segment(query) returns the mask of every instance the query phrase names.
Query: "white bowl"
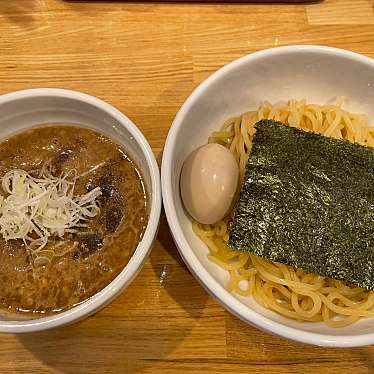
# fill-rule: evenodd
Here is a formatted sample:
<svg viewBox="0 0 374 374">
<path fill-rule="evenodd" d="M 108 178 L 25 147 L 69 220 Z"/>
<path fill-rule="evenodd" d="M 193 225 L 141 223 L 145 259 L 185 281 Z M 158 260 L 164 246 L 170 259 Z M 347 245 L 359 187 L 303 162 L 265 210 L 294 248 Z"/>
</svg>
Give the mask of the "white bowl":
<svg viewBox="0 0 374 374">
<path fill-rule="evenodd" d="M 374 121 L 374 61 L 367 57 L 350 52 L 333 48 L 318 46 L 290 46 L 266 50 L 250 54 L 227 65 L 209 77 L 192 93 L 178 113 L 169 132 L 164 150 L 162 165 L 162 185 L 164 205 L 167 217 L 173 236 L 181 255 L 190 270 L 211 295 L 217 299 L 227 310 L 243 320 L 261 329 L 286 338 L 317 345 L 346 347 L 374 344 L 374 318 L 364 319 L 348 327 L 336 329 L 327 327 L 321 323 L 302 323 L 285 318 L 260 306 L 251 298 L 244 298 L 230 293 L 224 288 L 228 279 L 228 273 L 207 259 L 208 248 L 193 234 L 191 222 L 182 205 L 179 188 L 179 180 L 182 163 L 190 152 L 206 142 L 209 134 L 214 130 L 219 128 L 225 119 L 249 110 L 254 110 L 265 100 L 276 102 L 294 98 L 320 103 L 326 103 L 341 95 L 349 98 L 347 109 L 368 114 Z"/>
<path fill-rule="evenodd" d="M 5 317 L 0 317 L 0 332 L 21 333 L 43 330 L 72 323 L 77 321 L 99 310 L 116 297 L 124 288 L 128 286 L 143 266 L 150 252 L 158 230 L 161 207 L 161 190 L 158 165 L 150 147 L 145 138 L 133 122 L 112 106 L 94 97 L 79 92 L 57 89 L 42 88 L 19 91 L 0 96 L 0 140 L 18 131 L 43 124 L 76 124 L 96 130 L 106 135 L 124 147 L 136 162 L 142 172 L 151 201 L 148 224 L 143 237 L 130 260 L 118 276 L 107 286 L 88 300 L 71 309 L 53 316 L 29 320 L 11 320 Z"/>
</svg>

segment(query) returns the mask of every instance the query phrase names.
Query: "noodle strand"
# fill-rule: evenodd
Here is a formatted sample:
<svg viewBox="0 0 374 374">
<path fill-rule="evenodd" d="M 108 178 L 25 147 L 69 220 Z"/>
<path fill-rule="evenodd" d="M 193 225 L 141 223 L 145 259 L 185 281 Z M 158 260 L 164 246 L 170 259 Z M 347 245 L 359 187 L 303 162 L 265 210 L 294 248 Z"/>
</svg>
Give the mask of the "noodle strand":
<svg viewBox="0 0 374 374">
<path fill-rule="evenodd" d="M 343 282 L 327 278 L 282 264 L 272 262 L 251 253 L 242 253 L 234 251 L 227 246 L 229 235 L 228 218 L 213 225 L 204 225 L 193 221 L 193 231 L 208 246 L 210 253 L 208 258 L 222 268 L 229 272 L 230 278 L 227 289 L 241 296 L 252 296 L 261 305 L 289 318 L 301 321 L 318 322 L 322 321 L 329 327 L 341 327 L 349 325 L 364 317 L 374 316 L 374 293 L 361 288 L 348 286 Z M 344 138 L 350 141 L 374 146 L 374 128 L 368 126 L 366 116 L 350 113 L 343 110 L 344 98 L 338 97 L 335 105 L 325 105 L 307 104 L 305 100 L 290 100 L 287 104 L 275 105 L 265 101 L 258 111 L 246 112 L 241 116 L 227 120 L 219 131 L 213 132 L 208 142 L 216 142 L 228 147 L 239 164 L 241 182 L 244 176 L 245 166 L 251 150 L 255 123 L 262 119 L 274 119 L 291 126 L 337 138 Z"/>
</svg>

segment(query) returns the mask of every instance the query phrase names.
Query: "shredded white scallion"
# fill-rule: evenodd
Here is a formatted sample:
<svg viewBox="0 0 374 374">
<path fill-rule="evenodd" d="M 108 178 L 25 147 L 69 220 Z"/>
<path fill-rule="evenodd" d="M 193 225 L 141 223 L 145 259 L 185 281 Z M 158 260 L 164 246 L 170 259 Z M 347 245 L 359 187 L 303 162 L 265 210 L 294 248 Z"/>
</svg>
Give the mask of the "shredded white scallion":
<svg viewBox="0 0 374 374">
<path fill-rule="evenodd" d="M 5 174 L 1 183 L 2 188 L 8 196 L 0 196 L 0 233 L 5 240 L 22 239 L 26 247 L 31 253 L 33 259 L 37 257 L 45 258 L 42 252 L 48 241 L 48 237 L 55 236 L 62 238 L 65 233 L 76 233 L 80 227 L 87 226 L 84 222 L 96 216 L 100 210 L 97 199 L 102 194 L 99 186 L 84 195 L 74 196 L 74 190 L 77 177 L 76 171 L 72 170 L 58 177 L 54 176 L 44 167 L 42 174 L 35 178 L 25 171 L 20 169 L 14 169 Z"/>
</svg>

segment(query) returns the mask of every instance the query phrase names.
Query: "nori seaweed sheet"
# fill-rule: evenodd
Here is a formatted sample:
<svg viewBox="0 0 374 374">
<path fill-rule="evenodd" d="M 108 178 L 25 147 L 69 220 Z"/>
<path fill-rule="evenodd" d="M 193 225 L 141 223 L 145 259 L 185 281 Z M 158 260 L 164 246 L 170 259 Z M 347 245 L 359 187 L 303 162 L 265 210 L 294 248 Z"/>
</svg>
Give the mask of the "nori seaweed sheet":
<svg viewBox="0 0 374 374">
<path fill-rule="evenodd" d="M 248 251 L 276 262 L 283 263 L 325 276 L 345 281 L 374 291 L 374 149 L 345 141 L 330 138 L 284 125 L 276 121 L 262 120 L 255 125 L 256 130 L 251 154 L 246 166 L 245 176 L 239 200 L 235 209 L 233 222 L 230 233 L 229 244 L 232 248 L 242 251 Z"/>
</svg>

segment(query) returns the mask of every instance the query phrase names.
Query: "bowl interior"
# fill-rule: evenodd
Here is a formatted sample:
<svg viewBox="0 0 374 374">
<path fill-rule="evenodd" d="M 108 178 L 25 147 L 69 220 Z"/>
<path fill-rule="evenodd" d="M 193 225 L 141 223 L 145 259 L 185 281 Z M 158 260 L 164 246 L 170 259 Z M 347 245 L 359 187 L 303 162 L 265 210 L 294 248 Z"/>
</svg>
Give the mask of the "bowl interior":
<svg viewBox="0 0 374 374">
<path fill-rule="evenodd" d="M 90 103 L 68 94 L 67 97 L 60 93 L 54 95 L 49 92 L 34 95 L 27 93 L 10 100 L 5 99 L 0 105 L 0 140 L 20 131 L 45 124 L 62 125 L 77 125 L 98 131 L 106 135 L 118 144 L 123 146 L 141 170 L 150 201 L 150 207 L 154 197 L 151 180 L 152 180 L 151 171 L 143 150 L 130 130 L 132 125 L 124 116 L 120 119 L 128 121 L 129 129 L 124 126 L 109 110 L 104 110 L 97 105 L 107 105 L 103 103 Z M 97 297 L 99 306 L 105 305 L 125 284 L 117 283 L 110 292 L 108 291 L 100 302 Z M 135 256 L 139 257 L 134 265 L 139 266 L 143 264 L 141 258 L 148 252 L 148 248 L 142 248 L 138 254 L 140 244 L 130 260 L 129 265 Z M 0 316 L 0 321 L 23 321 L 26 319 L 13 314 L 8 316 L 4 314 Z M 124 282 L 128 283 L 134 275 L 133 271 L 132 274 L 126 273 Z M 70 315 L 74 308 L 66 312 L 58 313 L 59 318 L 65 313 Z M 97 296 L 104 295 L 104 289 L 94 296 L 91 301 Z M 56 316 L 50 316 L 42 319 L 52 319 Z M 121 276 L 122 272 L 117 276 L 116 280 Z M 147 234 L 148 228 L 142 242 Z"/>
<path fill-rule="evenodd" d="M 346 96 L 348 100 L 345 109 L 367 114 L 374 125 L 374 62 L 356 55 L 326 48 L 295 47 L 261 52 L 239 60 L 218 72 L 211 77 L 193 93 L 177 116 L 166 149 L 166 158 L 170 160 L 170 178 L 165 182 L 171 184 L 171 193 L 163 198 L 172 200 L 173 211 L 177 218 L 170 226 L 179 226 L 183 233 L 183 238 L 179 241 L 187 241 L 187 246 L 180 248 L 182 253 L 189 247 L 188 251 L 193 252 L 188 265 L 193 269 L 197 261 L 221 285 L 216 287 L 215 294 L 218 298 L 226 292 L 223 288 L 228 280 L 228 273 L 206 259 L 208 250 L 191 230 L 191 222 L 182 205 L 179 189 L 179 178 L 182 164 L 188 154 L 197 147 L 206 143 L 209 134 L 220 127 L 225 119 L 249 110 L 254 110 L 265 100 L 272 102 L 285 101 L 292 98 L 323 104 L 333 102 L 337 96 Z M 303 331 L 329 335 L 332 337 L 342 335 L 347 336 L 374 333 L 373 319 L 365 319 L 351 326 L 338 329 L 330 328 L 320 323 L 304 323 L 291 320 L 263 308 L 250 298 L 233 295 L 241 304 L 240 309 L 229 305 L 229 309 L 242 318 L 248 320 L 247 316 L 242 311 L 249 308 L 259 314 L 250 322 L 257 323 L 254 319 L 264 317 L 279 324 Z M 273 331 L 282 335 L 281 330 Z"/>
</svg>

